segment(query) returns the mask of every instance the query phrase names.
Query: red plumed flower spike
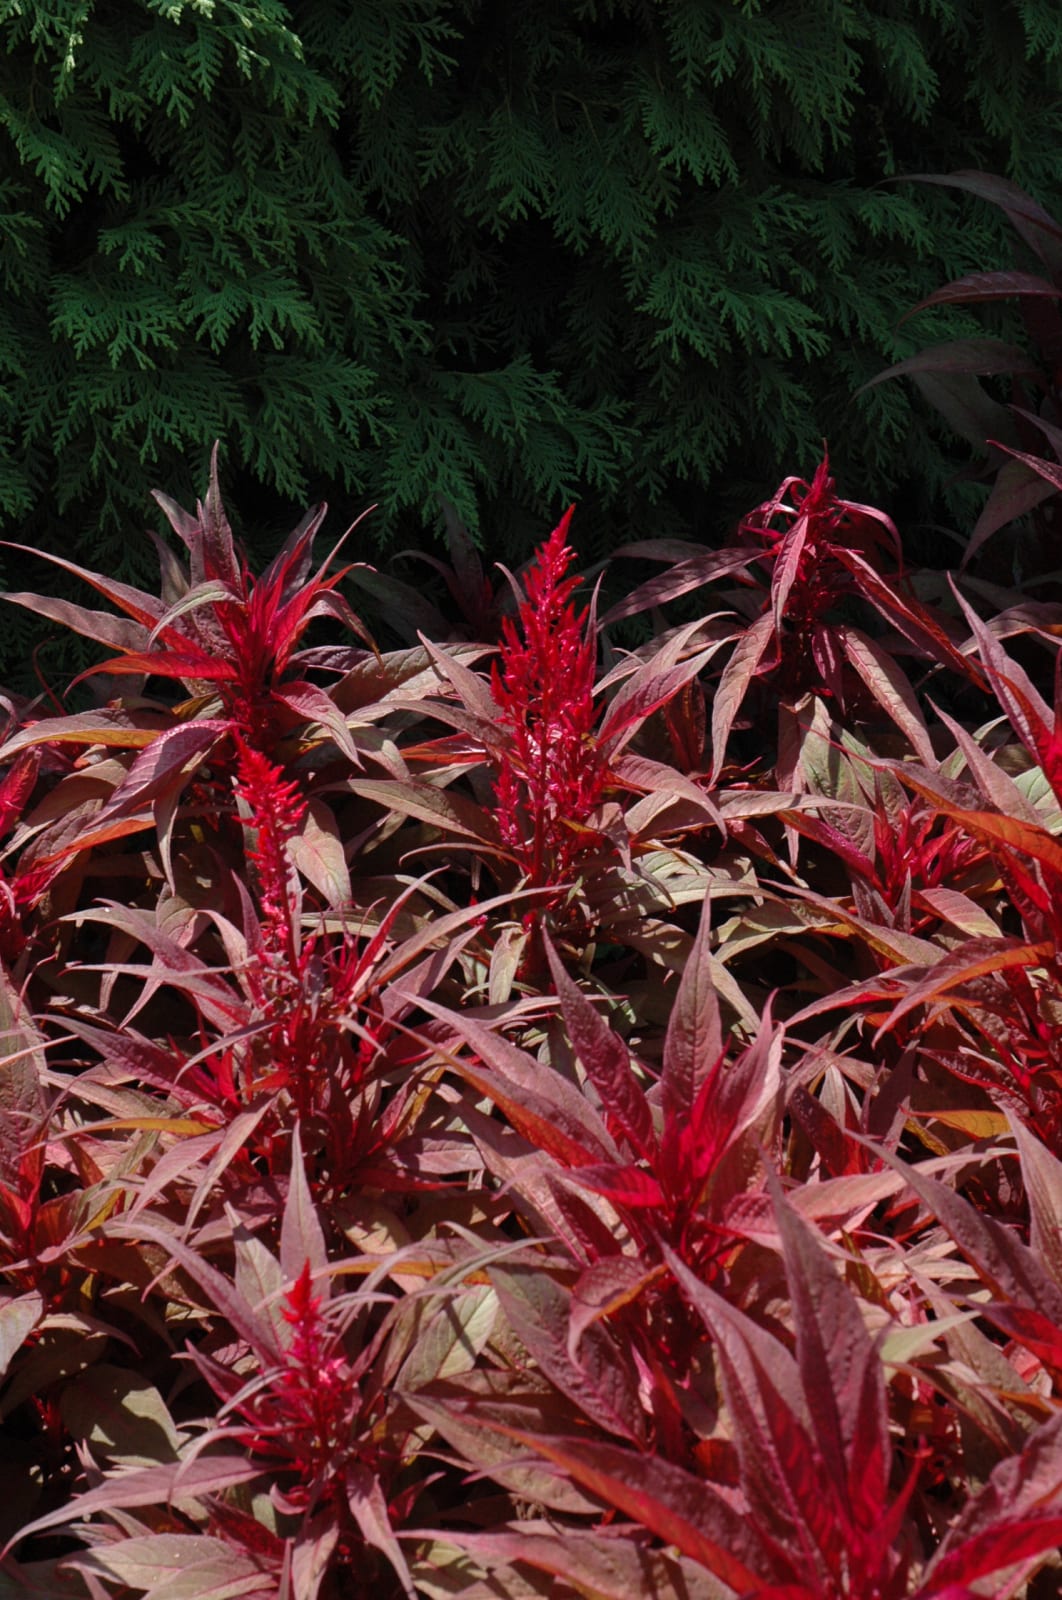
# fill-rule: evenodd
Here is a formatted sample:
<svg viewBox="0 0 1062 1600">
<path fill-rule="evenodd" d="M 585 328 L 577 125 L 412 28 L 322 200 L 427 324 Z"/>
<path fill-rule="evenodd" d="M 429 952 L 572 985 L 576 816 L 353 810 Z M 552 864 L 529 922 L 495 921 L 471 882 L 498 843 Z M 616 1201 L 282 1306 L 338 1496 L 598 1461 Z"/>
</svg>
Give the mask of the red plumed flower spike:
<svg viewBox="0 0 1062 1600">
<path fill-rule="evenodd" d="M 496 783 L 499 828 L 534 888 L 563 881 L 578 847 L 578 829 L 601 801 L 607 769 L 594 737 L 596 717 L 593 698 L 597 654 L 585 607 L 578 613 L 571 601 L 578 580 L 564 577 L 574 555 L 566 540 L 574 507 L 570 508 L 541 550 L 524 579 L 517 619 L 505 619 L 500 662 L 494 664 L 491 687 L 512 742 Z"/>
</svg>

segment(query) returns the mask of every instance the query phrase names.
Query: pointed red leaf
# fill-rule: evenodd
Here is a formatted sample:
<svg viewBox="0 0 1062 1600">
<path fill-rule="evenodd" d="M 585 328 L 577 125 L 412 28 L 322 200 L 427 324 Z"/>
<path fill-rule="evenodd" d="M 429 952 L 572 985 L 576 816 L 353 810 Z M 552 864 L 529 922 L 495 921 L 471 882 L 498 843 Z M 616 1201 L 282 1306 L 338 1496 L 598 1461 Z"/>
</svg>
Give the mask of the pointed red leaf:
<svg viewBox="0 0 1062 1600">
<path fill-rule="evenodd" d="M 566 1028 L 579 1060 L 600 1096 L 606 1123 L 628 1141 L 636 1154 L 648 1160 L 655 1151 L 656 1141 L 649 1103 L 633 1072 L 628 1048 L 569 977 L 547 937 L 546 949 L 552 975 L 561 1002 Z"/>
<path fill-rule="evenodd" d="M 669 570 L 650 579 L 612 607 L 600 620 L 603 627 L 666 602 L 748 566 L 758 553 L 751 550 L 726 550 L 709 552 L 674 541 L 660 540 L 627 545 L 614 552 L 613 558 L 654 559 L 668 562 Z M 684 554 L 692 548 L 697 554 Z"/>
<path fill-rule="evenodd" d="M 937 305 L 981 303 L 1001 299 L 1028 297 L 1055 300 L 1062 298 L 1062 288 L 1039 276 L 1018 271 L 1008 270 L 972 273 L 951 281 L 920 301 L 900 318 L 902 323 L 922 309 Z"/>
<path fill-rule="evenodd" d="M 653 712 L 665 704 L 699 673 L 720 646 L 721 641 L 716 641 L 683 660 L 677 659 L 703 625 L 699 620 L 681 630 L 647 660 L 643 661 L 623 685 L 609 705 L 598 732 L 599 747 L 611 756 L 618 753 Z"/>
<path fill-rule="evenodd" d="M 868 1531 L 875 1528 L 886 1500 L 892 1455 L 882 1364 L 868 1333 L 859 1306 L 836 1266 L 830 1262 L 816 1232 L 785 1202 L 778 1180 L 769 1172 L 768 1180 L 775 1206 L 792 1305 L 798 1360 L 808 1409 L 815 1422 L 816 1442 L 834 1479 L 838 1500 L 847 1504 L 853 1527 Z"/>
<path fill-rule="evenodd" d="M 710 969 L 710 900 L 705 895 L 697 934 L 688 954 L 672 1009 L 665 1037 L 660 1092 L 666 1124 L 680 1125 L 689 1119 L 704 1083 L 717 1068 L 724 1046 L 718 1000 Z"/>
<path fill-rule="evenodd" d="M 189 1499 L 217 1492 L 260 1476 L 262 1468 L 245 1458 L 202 1455 L 186 1463 L 180 1461 L 115 1475 L 83 1494 L 75 1496 L 63 1506 L 25 1525 L 6 1547 L 29 1536 L 99 1512 L 147 1506 L 164 1506 L 174 1499 Z"/>
<path fill-rule="evenodd" d="M 1010 1117 L 1010 1123 L 1019 1153 L 1030 1213 L 1030 1247 L 1035 1255 L 1042 1259 L 1057 1285 L 1062 1289 L 1062 1162 L 1046 1147 L 1034 1130 L 1015 1117 Z"/>
<path fill-rule="evenodd" d="M 674 1253 L 665 1247 L 665 1256 L 687 1300 L 704 1320 L 719 1355 L 732 1435 L 742 1464 L 742 1486 L 752 1505 L 753 1525 L 761 1537 L 767 1528 L 792 1549 L 798 1571 L 811 1569 L 814 1547 L 834 1561 L 845 1557 L 845 1531 L 838 1519 L 838 1498 L 817 1448 L 796 1362 L 784 1346 L 739 1310 L 698 1280 Z"/>
<path fill-rule="evenodd" d="M 423 996 L 418 1003 L 433 1016 L 446 1023 L 491 1071 L 486 1072 L 446 1051 L 444 1056 L 465 1080 L 479 1087 L 511 1118 L 514 1127 L 539 1144 L 539 1137 L 527 1131 L 551 1121 L 557 1135 L 540 1147 L 553 1150 L 568 1165 L 581 1166 L 602 1161 L 612 1164 L 619 1155 L 598 1112 L 576 1086 L 468 1015 L 450 1011 Z"/>
<path fill-rule="evenodd" d="M 112 578 L 77 565 L 49 552 L 3 540 L 4 546 L 46 560 L 86 582 L 136 621 L 149 629 L 153 628 L 163 613 L 162 603 L 150 595 Z"/>
<path fill-rule="evenodd" d="M 929 732 L 910 682 L 891 656 L 862 631 L 852 626 L 840 625 L 832 630 L 849 661 L 879 704 L 909 741 L 920 758 L 930 766 L 935 765 L 935 754 Z"/>
<path fill-rule="evenodd" d="M 776 635 L 774 618 L 772 612 L 765 612 L 739 639 L 726 665 L 714 694 L 712 714 L 712 766 L 708 781 L 708 787 L 713 787 L 725 762 L 726 748 L 733 725 L 749 687 Z"/>
<path fill-rule="evenodd" d="M 300 1129 L 297 1123 L 292 1134 L 290 1171 L 287 1194 L 281 1222 L 279 1262 L 285 1281 L 294 1282 L 307 1265 L 316 1280 L 324 1279 L 328 1262 L 324 1232 L 306 1179 Z M 327 1282 L 321 1282 L 317 1292 L 327 1299 Z"/>
<path fill-rule="evenodd" d="M 541 1268 L 512 1265 L 487 1268 L 489 1277 L 511 1327 L 544 1374 L 589 1419 L 608 1432 L 636 1444 L 645 1444 L 646 1420 L 639 1397 L 637 1375 L 629 1356 L 599 1321 L 585 1326 L 577 1356 L 572 1357 L 568 1335 L 570 1293 Z"/>
<path fill-rule="evenodd" d="M 508 1428 L 501 1430 L 562 1469 L 582 1487 L 715 1574 L 741 1593 L 758 1593 L 764 1573 L 764 1549 L 755 1531 L 735 1509 L 706 1483 L 659 1457 L 648 1457 L 604 1443 L 585 1443 L 560 1437 L 531 1434 Z"/>
</svg>

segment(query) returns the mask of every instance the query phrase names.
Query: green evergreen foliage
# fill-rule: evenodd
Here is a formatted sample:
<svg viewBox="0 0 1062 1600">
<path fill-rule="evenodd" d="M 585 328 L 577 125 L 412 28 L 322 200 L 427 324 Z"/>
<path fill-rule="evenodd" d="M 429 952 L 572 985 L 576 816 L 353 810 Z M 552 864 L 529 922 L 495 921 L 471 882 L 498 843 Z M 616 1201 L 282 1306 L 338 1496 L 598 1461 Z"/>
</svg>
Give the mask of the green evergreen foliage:
<svg viewBox="0 0 1062 1600">
<path fill-rule="evenodd" d="M 935 337 L 985 330 L 961 311 L 935 311 L 899 328 L 901 312 L 946 277 L 1007 262 L 1010 244 L 991 209 L 883 178 L 965 166 L 1005 172 L 1050 204 L 1062 148 L 1062 24 L 1051 0 L 919 0 L 536 0 L 504 6 L 480 0 L 0 0 L 0 513 L 5 534 L 137 576 L 149 487 L 195 488 L 215 437 L 245 506 L 328 497 L 342 517 L 378 500 L 370 536 L 380 544 L 424 542 L 445 493 L 493 555 L 523 556 L 531 533 L 569 498 L 585 497 L 584 550 L 660 532 L 719 538 L 731 513 L 787 471 L 808 471 L 826 434 L 844 491 L 901 508 L 955 466 L 945 437 L 899 384 L 852 396 L 877 371 Z"/>
</svg>

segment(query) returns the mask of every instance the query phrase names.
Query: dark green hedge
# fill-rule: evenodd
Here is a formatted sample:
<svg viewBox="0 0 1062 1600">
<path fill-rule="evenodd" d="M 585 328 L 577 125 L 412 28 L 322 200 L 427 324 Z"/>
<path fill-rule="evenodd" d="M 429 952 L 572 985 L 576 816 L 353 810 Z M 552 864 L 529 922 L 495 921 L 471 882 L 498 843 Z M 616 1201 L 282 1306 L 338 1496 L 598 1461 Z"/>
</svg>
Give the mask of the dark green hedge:
<svg viewBox="0 0 1062 1600">
<path fill-rule="evenodd" d="M 1003 222 L 982 203 L 884 179 L 896 174 L 979 166 L 1008 173 L 1050 204 L 1062 160 L 1062 23 L 1055 1 L 759 0 L 509 0 L 0 0 L 0 382 L 0 505 L 6 533 L 132 572 L 149 553 L 139 537 L 154 484 L 181 496 L 203 483 L 210 441 L 221 438 L 230 492 L 252 522 L 282 521 L 294 504 L 325 496 L 342 517 L 378 500 L 368 549 L 426 539 L 444 492 L 494 554 L 520 555 L 570 497 L 584 500 L 578 542 L 593 553 L 630 536 L 692 531 L 712 541 L 733 511 L 789 470 L 810 470 L 828 433 L 844 493 L 917 508 L 950 468 L 947 450 L 900 383 L 851 396 L 870 375 L 931 337 L 980 323 L 935 312 L 897 328 L 900 313 L 947 276 L 1007 260 Z"/>
</svg>

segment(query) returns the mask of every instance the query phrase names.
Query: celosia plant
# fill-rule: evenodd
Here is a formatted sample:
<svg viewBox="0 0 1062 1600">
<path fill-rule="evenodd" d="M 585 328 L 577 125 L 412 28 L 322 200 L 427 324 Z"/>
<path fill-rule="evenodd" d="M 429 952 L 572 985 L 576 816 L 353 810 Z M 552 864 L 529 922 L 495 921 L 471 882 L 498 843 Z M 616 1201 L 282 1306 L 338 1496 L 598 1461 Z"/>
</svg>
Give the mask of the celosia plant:
<svg viewBox="0 0 1062 1600">
<path fill-rule="evenodd" d="M 347 611 L 336 572 L 311 565 L 312 517 L 257 579 L 235 552 L 214 483 L 195 518 L 166 506 L 191 571 L 163 550 L 159 598 L 90 578 L 124 615 L 17 596 L 106 645 L 103 703 L 85 710 L 24 708 L 0 750 L 0 1458 L 0 1592 L 56 1600 L 344 1600 L 673 1596 L 710 1600 L 1055 1600 L 1062 1577 L 1062 920 L 1061 688 L 1054 671 L 1062 608 L 979 591 L 977 611 L 939 575 L 908 573 L 888 518 L 841 496 L 824 463 L 809 480 L 791 478 L 716 551 L 655 540 L 637 552 L 666 566 L 610 614 L 653 612 L 654 636 L 625 652 L 577 590 L 566 515 L 520 580 L 502 636 L 379 652 Z M 707 585 L 711 604 L 672 627 L 658 609 Z"/>
</svg>

